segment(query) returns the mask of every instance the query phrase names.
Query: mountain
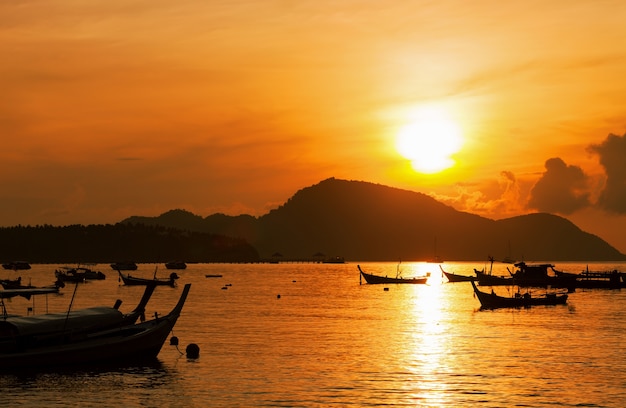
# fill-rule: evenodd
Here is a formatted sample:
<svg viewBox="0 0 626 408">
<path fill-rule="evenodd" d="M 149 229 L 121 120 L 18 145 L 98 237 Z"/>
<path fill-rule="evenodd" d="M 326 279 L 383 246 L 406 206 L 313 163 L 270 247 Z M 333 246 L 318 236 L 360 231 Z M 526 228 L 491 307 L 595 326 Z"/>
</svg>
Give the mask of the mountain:
<svg viewBox="0 0 626 408">
<path fill-rule="evenodd" d="M 598 237 L 581 230 L 565 218 L 545 213 L 524 215 L 498 221 L 459 211 L 424 194 L 362 181 L 351 181 L 331 178 L 312 186 L 301 189 L 281 206 L 258 218 L 247 215 L 231 216 L 216 214 L 203 218 L 183 210 L 173 210 L 156 217 L 130 217 L 121 223 L 146 224 L 228 236 L 245 240 L 255 247 L 263 259 L 279 253 L 286 259 L 311 259 L 316 253 L 344 257 L 348 260 L 369 261 L 428 260 L 436 255 L 446 260 L 484 260 L 489 254 L 500 260 L 508 255 L 521 260 L 569 261 L 626 260 L 626 256 Z"/>
</svg>

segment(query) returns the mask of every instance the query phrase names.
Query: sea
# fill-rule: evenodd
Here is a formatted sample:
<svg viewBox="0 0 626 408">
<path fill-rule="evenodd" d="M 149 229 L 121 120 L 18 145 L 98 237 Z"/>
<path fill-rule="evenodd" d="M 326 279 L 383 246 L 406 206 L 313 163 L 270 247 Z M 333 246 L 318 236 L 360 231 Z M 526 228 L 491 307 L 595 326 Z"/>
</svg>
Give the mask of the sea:
<svg viewBox="0 0 626 408">
<path fill-rule="evenodd" d="M 362 262 L 362 270 L 377 274 L 407 277 L 431 273 L 426 285 L 369 285 L 360 279 L 356 261 L 339 264 L 307 263 L 191 264 L 179 273 L 179 287 L 157 287 L 146 312 L 165 314 L 174 306 L 186 282 L 192 285 L 184 310 L 172 333 L 179 345 L 167 341 L 153 364 L 118 367 L 70 369 L 52 368 L 0 375 L 0 400 L 5 406 L 24 407 L 440 407 L 626 407 L 626 290 L 593 289 L 571 292 L 566 305 L 482 311 L 469 282 L 448 283 L 439 269 L 471 276 L 474 269 L 493 268 L 493 274 L 507 275 L 512 265 L 479 261 L 432 263 Z M 89 265 L 107 275 L 105 280 L 65 286 L 60 294 L 30 299 L 15 298 L 5 303 L 9 313 L 46 313 L 99 305 L 112 305 L 121 298 L 121 311 L 130 311 L 138 302 L 144 288 L 123 285 L 108 264 Z M 54 281 L 54 269 L 64 265 L 37 264 L 27 271 L 0 271 L 1 279 L 21 276 L 23 282 L 46 286 Z M 626 263 L 557 263 L 554 268 L 568 272 L 626 270 Z M 133 275 L 146 277 L 170 275 L 162 264 L 141 264 Z M 197 359 L 187 355 L 187 346 L 196 345 L 200 351 Z M 493 289 L 504 294 L 514 289 L 500 286 Z"/>
</svg>

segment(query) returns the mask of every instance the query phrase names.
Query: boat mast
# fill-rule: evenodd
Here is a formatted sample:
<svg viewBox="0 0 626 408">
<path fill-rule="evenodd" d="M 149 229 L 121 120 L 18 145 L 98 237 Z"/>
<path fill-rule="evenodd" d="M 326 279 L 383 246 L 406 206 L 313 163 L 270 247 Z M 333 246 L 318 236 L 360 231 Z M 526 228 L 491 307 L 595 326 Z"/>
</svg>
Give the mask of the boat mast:
<svg viewBox="0 0 626 408">
<path fill-rule="evenodd" d="M 78 282 L 76 282 L 72 297 L 69 305 L 64 324 L 63 331 L 65 331 L 66 326 L 68 319 L 69 321 L 69 316 L 77 290 L 78 286 Z"/>
</svg>

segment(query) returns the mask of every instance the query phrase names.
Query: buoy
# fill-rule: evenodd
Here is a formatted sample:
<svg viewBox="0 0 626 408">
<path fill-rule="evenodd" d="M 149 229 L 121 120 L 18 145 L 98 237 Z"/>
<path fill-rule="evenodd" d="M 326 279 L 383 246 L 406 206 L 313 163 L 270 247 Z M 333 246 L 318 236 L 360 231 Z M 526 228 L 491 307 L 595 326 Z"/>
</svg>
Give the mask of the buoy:
<svg viewBox="0 0 626 408">
<path fill-rule="evenodd" d="M 387 291 L 389 291 L 389 289 L 390 288 L 386 287 L 382 290 Z"/>
<path fill-rule="evenodd" d="M 179 341 L 178 337 L 174 336 L 172 336 L 170 340 L 170 345 L 174 346 L 178 346 L 179 345 Z"/>
<path fill-rule="evenodd" d="M 199 347 L 197 344 L 191 343 L 186 348 L 186 354 L 188 358 L 193 358 L 195 359 L 199 357 Z"/>
<path fill-rule="evenodd" d="M 277 296 L 277 299 L 280 299 L 281 297 L 281 296 L 279 293 Z"/>
</svg>

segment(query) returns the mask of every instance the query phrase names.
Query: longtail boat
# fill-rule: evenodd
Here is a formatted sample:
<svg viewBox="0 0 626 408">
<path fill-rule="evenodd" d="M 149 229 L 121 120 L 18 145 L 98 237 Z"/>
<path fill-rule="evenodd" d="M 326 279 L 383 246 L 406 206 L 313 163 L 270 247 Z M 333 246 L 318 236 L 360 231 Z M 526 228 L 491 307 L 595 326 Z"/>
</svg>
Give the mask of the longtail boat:
<svg viewBox="0 0 626 408">
<path fill-rule="evenodd" d="M 427 282 L 428 276 L 409 277 L 405 278 L 399 276 L 393 277 L 381 276 L 370 274 L 365 272 L 361 269 L 360 265 L 357 265 L 361 276 L 363 277 L 368 284 L 424 284 Z"/>
<path fill-rule="evenodd" d="M 493 292 L 489 293 L 480 291 L 474 282 L 475 281 L 471 281 L 472 286 L 475 294 L 481 304 L 481 309 L 514 308 L 528 307 L 542 305 L 553 305 L 566 304 L 568 296 L 566 293 L 559 294 L 555 293 L 547 293 L 537 296 L 533 296 L 530 292 L 522 293 L 517 292 L 511 297 L 507 297 L 498 295 Z"/>
<path fill-rule="evenodd" d="M 170 313 L 162 316 L 155 314 L 154 319 L 137 322 L 137 318 L 132 316 L 110 319 L 113 314 L 95 307 L 67 313 L 16 318 L 10 317 L 0 320 L 0 372 L 13 372 L 26 369 L 31 370 L 36 368 L 55 369 L 64 366 L 76 366 L 113 365 L 154 360 L 158 354 L 180 315 L 190 289 L 191 284 L 186 284 L 177 304 Z M 150 286 L 143 295 L 142 304 L 148 292 L 154 290 L 154 286 Z M 69 319 L 64 316 L 74 314 Z"/>
<path fill-rule="evenodd" d="M 176 281 L 180 277 L 174 272 L 170 273 L 169 278 L 157 278 L 155 272 L 155 277 L 151 278 L 143 278 L 132 276 L 129 274 L 124 274 L 118 270 L 118 273 L 122 282 L 126 285 L 132 286 L 143 285 L 151 285 L 176 287 Z"/>
</svg>

